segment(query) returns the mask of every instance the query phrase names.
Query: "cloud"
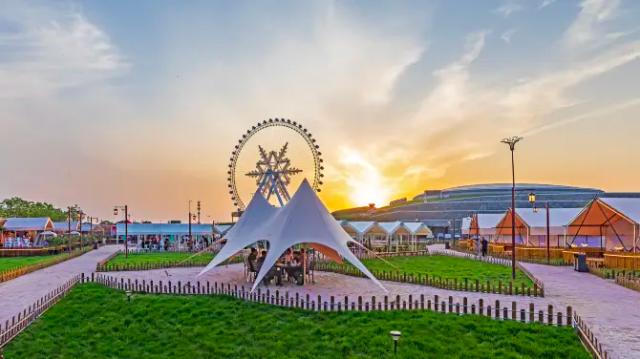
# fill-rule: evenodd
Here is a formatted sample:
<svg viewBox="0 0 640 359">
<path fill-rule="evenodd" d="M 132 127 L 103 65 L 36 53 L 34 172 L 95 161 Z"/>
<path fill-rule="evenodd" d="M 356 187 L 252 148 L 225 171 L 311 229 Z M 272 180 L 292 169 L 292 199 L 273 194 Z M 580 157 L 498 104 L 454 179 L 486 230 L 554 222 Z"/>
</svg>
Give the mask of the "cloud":
<svg viewBox="0 0 640 359">
<path fill-rule="evenodd" d="M 543 0 L 540 4 L 538 8 L 541 9 L 551 5 L 552 4 L 556 2 L 556 0 Z"/>
<path fill-rule="evenodd" d="M 0 98 L 28 98 L 32 96 L 46 96 L 61 89 L 75 87 L 85 84 L 110 78 L 125 71 L 129 66 L 105 33 L 82 14 L 74 10 L 51 7 L 30 7 L 22 3 L 14 3 L 5 7 L 0 17 L 0 23 L 11 24 L 0 31 L 0 53 L 11 54 L 0 58 Z"/>
<path fill-rule="evenodd" d="M 606 29 L 606 24 L 617 16 L 620 0 L 583 0 L 580 6 L 580 10 L 576 18 L 566 31 L 564 35 L 564 41 L 567 46 L 571 48 L 579 47 L 597 42 L 604 36 Z"/>
<path fill-rule="evenodd" d="M 594 110 L 595 111 L 588 112 L 564 119 L 532 128 L 522 134 L 526 137 L 536 135 L 540 133 L 573 123 L 595 118 L 598 118 L 611 115 L 620 111 L 640 106 L 640 99 L 634 99 L 618 103 Z"/>
<path fill-rule="evenodd" d="M 515 29 L 511 29 L 504 31 L 500 37 L 505 43 L 510 44 L 512 38 L 517 31 L 517 29 L 513 28 Z"/>
<path fill-rule="evenodd" d="M 464 53 L 455 61 L 433 72 L 436 83 L 434 88 L 423 102 L 420 109 L 415 117 L 417 122 L 423 125 L 429 126 L 431 130 L 444 126 L 452 126 L 456 121 L 464 119 L 465 115 L 463 103 L 468 101 L 469 66 L 479 57 L 485 45 L 485 42 L 488 31 L 478 31 L 466 35 Z"/>
<path fill-rule="evenodd" d="M 411 49 L 407 49 L 406 53 L 398 56 L 397 63 L 390 65 L 381 75 L 380 80 L 377 86 L 371 88 L 370 92 L 365 94 L 365 100 L 371 103 L 380 104 L 386 104 L 390 101 L 395 84 L 402 74 L 411 66 L 418 62 L 424 53 L 424 48 L 420 47 L 416 47 Z"/>
<path fill-rule="evenodd" d="M 506 18 L 515 13 L 523 10 L 524 6 L 519 2 L 517 1 L 509 0 L 497 8 L 492 11 Z"/>
<path fill-rule="evenodd" d="M 567 97 L 566 91 L 575 86 L 640 58 L 640 41 L 637 41 L 618 46 L 594 58 L 571 64 L 568 68 L 539 76 L 535 79 L 526 81 L 510 89 L 502 101 L 511 114 L 520 118 L 533 119 L 538 118 L 552 111 L 573 105 L 577 100 Z"/>
</svg>

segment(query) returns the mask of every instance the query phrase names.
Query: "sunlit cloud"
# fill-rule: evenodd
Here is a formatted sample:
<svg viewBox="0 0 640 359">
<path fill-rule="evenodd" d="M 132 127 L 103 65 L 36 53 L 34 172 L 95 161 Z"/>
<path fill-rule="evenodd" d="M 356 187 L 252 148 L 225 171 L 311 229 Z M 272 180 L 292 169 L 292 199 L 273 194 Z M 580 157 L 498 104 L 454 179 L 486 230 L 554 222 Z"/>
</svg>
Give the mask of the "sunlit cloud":
<svg viewBox="0 0 640 359">
<path fill-rule="evenodd" d="M 606 24 L 616 17 L 620 3 L 620 0 L 583 0 L 580 5 L 580 10 L 575 20 L 566 31 L 564 35 L 564 40 L 569 47 L 574 48 L 596 42 L 601 39 L 606 30 Z"/>
<path fill-rule="evenodd" d="M 6 6 L 0 14 L 0 22 L 11 24 L 12 31 L 0 31 L 0 53 L 11 54 L 0 61 L 0 98 L 24 98 L 50 95 L 60 89 L 76 87 L 107 79 L 122 73 L 128 69 L 129 65 L 105 33 L 86 18 L 83 14 L 72 9 L 49 7 L 38 7 L 35 11 L 26 4 L 17 2 Z"/>
</svg>

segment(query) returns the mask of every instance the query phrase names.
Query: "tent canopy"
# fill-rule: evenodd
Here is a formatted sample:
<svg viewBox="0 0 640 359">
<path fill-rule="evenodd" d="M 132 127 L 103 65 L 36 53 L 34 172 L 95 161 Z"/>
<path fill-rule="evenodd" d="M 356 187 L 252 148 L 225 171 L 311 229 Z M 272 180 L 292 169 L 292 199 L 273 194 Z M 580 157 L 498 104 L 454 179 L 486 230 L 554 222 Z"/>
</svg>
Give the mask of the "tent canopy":
<svg viewBox="0 0 640 359">
<path fill-rule="evenodd" d="M 235 225 L 229 229 L 222 239 L 226 239 L 226 244 L 214 258 L 200 273 L 200 275 L 212 269 L 240 251 L 246 247 L 251 245 L 260 240 L 261 240 L 259 230 L 266 222 L 280 210 L 268 203 L 266 199 L 257 191 L 252 198 L 243 214 Z"/>
<path fill-rule="evenodd" d="M 372 228 L 375 226 L 376 222 L 372 221 L 343 221 L 342 224 L 352 229 L 356 234 L 361 236 L 365 234 Z"/>
<path fill-rule="evenodd" d="M 36 217 L 34 218 L 7 218 L 3 226 L 3 231 L 39 231 L 52 230 L 53 226 L 52 221 L 47 217 Z"/>
<path fill-rule="evenodd" d="M 409 231 L 411 235 L 420 235 L 429 236 L 433 235 L 433 234 L 431 230 L 427 225 L 422 222 L 403 222 L 403 226 Z"/>
<path fill-rule="evenodd" d="M 386 291 L 382 285 L 358 259 L 348 247 L 348 242 L 356 243 L 344 230 L 337 221 L 333 218 L 310 185 L 307 180 L 303 180 L 300 186 L 289 202 L 281 209 L 265 210 L 266 200 L 259 194 L 255 195 L 243 216 L 227 235 L 227 242 L 221 251 L 214 259 L 200 274 L 204 273 L 222 262 L 247 246 L 257 241 L 264 240 L 269 242 L 270 248 L 258 274 L 252 290 L 254 290 L 284 252 L 289 248 L 298 244 L 318 245 L 317 249 L 324 253 L 324 248 L 330 249 L 329 253 L 325 253 L 330 258 L 338 255 L 344 258 L 356 267 L 382 288 Z M 251 219 L 251 223 L 241 223 L 244 216 Z M 235 228 L 246 228 L 243 232 Z M 259 212 L 271 212 L 266 215 Z M 253 206 L 254 202 L 261 204 Z M 252 214 L 255 210 L 259 214 Z"/>
<path fill-rule="evenodd" d="M 479 213 L 472 216 L 469 232 L 470 235 L 494 235 L 496 231 L 496 227 L 500 221 L 504 218 L 505 214 L 503 213 L 496 214 L 492 213 Z"/>
<path fill-rule="evenodd" d="M 53 230 L 57 232 L 68 232 L 69 230 L 69 222 L 67 221 L 55 221 L 57 222 L 52 222 L 53 224 Z M 71 231 L 78 230 L 79 222 L 77 221 L 71 221 L 70 224 Z"/>
<path fill-rule="evenodd" d="M 517 233 L 528 233 L 530 235 L 539 235 L 546 236 L 546 210 L 543 208 L 539 208 L 535 211 L 531 208 L 516 208 L 516 221 Z M 549 208 L 549 231 L 551 235 L 562 235 L 566 234 L 566 228 L 572 220 L 583 208 Z M 509 209 L 504 217 L 496 226 L 498 235 L 511 235 L 511 212 Z"/>
<path fill-rule="evenodd" d="M 461 230 L 463 234 L 469 234 L 470 232 L 471 223 L 472 219 L 471 217 L 463 217 L 461 221 Z"/>
<path fill-rule="evenodd" d="M 606 249 L 612 249 L 621 248 L 625 250 L 635 250 L 638 246 L 638 238 L 640 230 L 639 226 L 640 218 L 640 198 L 608 198 L 604 197 L 595 199 L 586 206 L 570 223 L 568 227 L 568 235 L 575 237 L 582 236 L 596 236 L 606 238 Z"/>
<path fill-rule="evenodd" d="M 400 228 L 401 228 L 402 224 L 400 221 L 395 221 L 393 222 L 378 222 L 378 224 L 384 231 L 387 235 L 394 235 L 395 232 Z"/>
</svg>

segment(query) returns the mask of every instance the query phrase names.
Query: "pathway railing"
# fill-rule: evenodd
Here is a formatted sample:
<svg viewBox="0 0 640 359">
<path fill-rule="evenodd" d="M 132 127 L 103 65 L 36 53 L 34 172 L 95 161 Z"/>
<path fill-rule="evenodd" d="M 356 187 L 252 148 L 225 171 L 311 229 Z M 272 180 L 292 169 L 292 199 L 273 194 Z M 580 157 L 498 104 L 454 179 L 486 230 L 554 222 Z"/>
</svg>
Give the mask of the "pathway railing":
<svg viewBox="0 0 640 359">
<path fill-rule="evenodd" d="M 518 262 L 522 262 L 538 264 L 545 264 L 559 266 L 565 266 L 570 264 L 566 262 L 561 258 L 551 258 L 549 262 L 547 262 L 546 258 L 534 257 L 526 257 L 519 255 L 516 251 L 516 259 Z M 495 251 L 488 254 L 492 257 L 511 261 L 511 254 L 507 253 L 500 253 Z M 472 254 L 476 254 L 476 252 L 471 250 L 466 247 L 460 246 L 456 244 L 452 244 L 452 249 L 461 252 Z"/>
<path fill-rule="evenodd" d="M 554 311 L 553 305 L 549 305 L 544 309 L 536 310 L 534 303 L 521 304 L 515 301 L 508 302 L 506 306 L 499 300 L 492 302 L 481 299 L 472 303 L 467 297 L 463 297 L 462 301 L 454 301 L 453 296 L 443 297 L 436 295 L 428 297 L 423 294 L 419 295 L 370 297 L 327 297 L 306 295 L 302 296 L 298 293 L 291 294 L 287 291 L 258 288 L 253 292 L 243 285 L 218 282 L 202 281 L 191 282 L 142 280 L 118 278 L 99 273 L 92 274 L 87 281 L 99 283 L 111 288 L 136 293 L 187 295 L 226 295 L 248 301 L 316 311 L 339 311 L 354 310 L 358 311 L 411 310 L 433 310 L 447 313 L 466 314 L 476 314 L 498 319 L 563 326 L 570 326 L 572 310 L 570 306 L 566 307 L 564 311 Z"/>
<path fill-rule="evenodd" d="M 603 349 L 602 343 L 594 334 L 583 319 L 575 312 L 573 315 L 573 321 L 572 325 L 575 329 L 578 336 L 583 344 L 595 359 L 609 359 L 611 358 L 606 350 Z"/>
<path fill-rule="evenodd" d="M 148 270 L 172 268 L 200 267 L 205 266 L 210 262 L 211 258 L 201 259 L 194 258 L 187 260 L 183 259 L 171 260 L 166 260 L 155 262 L 121 263 L 119 264 L 109 262 L 117 256 L 124 253 L 121 251 L 117 251 L 103 260 L 98 262 L 96 266 L 96 272 L 123 271 L 133 271 Z M 242 255 L 237 255 L 224 262 L 227 264 L 242 263 L 243 259 Z M 146 252 L 135 252 L 133 253 L 129 253 L 130 256 L 144 256 Z M 154 254 L 158 252 L 150 252 Z M 206 252 L 202 254 L 209 254 Z M 195 255 L 197 252 L 193 252 Z"/>
<path fill-rule="evenodd" d="M 493 264 L 497 264 L 505 266 L 511 266 L 511 260 L 503 258 L 497 258 L 493 256 L 485 256 L 487 257 L 479 256 L 476 253 L 462 252 L 455 250 L 440 249 L 431 250 L 432 253 L 445 255 L 457 257 L 463 257 L 468 259 L 477 260 Z M 541 296 L 544 296 L 544 283 L 529 271 L 526 267 L 522 266 L 520 262 L 516 262 L 516 267 L 524 273 L 528 278 L 532 280 L 537 287 L 540 288 Z"/>
<path fill-rule="evenodd" d="M 460 280 L 456 278 L 447 278 L 426 274 L 415 274 L 397 271 L 385 271 L 369 270 L 377 279 L 412 284 L 423 285 L 442 289 L 459 291 L 474 292 L 479 292 L 508 295 L 517 295 L 539 297 L 544 297 L 544 287 L 541 282 L 534 281 L 533 286 L 526 286 L 522 282 L 519 287 L 512 282 L 492 281 L 481 282 L 477 279 L 472 279 L 464 278 Z M 314 264 L 314 270 L 321 271 L 330 272 L 357 277 L 365 277 L 365 275 L 356 268 L 351 266 L 328 261 L 319 261 Z"/>
<path fill-rule="evenodd" d="M 11 320 L 6 320 L 3 327 L 0 322 L 0 348 L 3 347 L 38 318 L 47 310 L 55 304 L 66 295 L 75 285 L 83 280 L 84 274 L 76 276 L 51 292 L 37 300 L 37 301 L 20 312 L 13 316 Z"/>
</svg>

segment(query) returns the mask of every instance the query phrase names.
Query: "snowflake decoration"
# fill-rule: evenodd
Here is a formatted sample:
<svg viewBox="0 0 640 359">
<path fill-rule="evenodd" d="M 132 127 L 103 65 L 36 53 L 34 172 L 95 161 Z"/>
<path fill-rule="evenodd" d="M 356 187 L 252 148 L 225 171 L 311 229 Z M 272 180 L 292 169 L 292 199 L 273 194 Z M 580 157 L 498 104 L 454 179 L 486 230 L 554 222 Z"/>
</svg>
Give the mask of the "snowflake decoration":
<svg viewBox="0 0 640 359">
<path fill-rule="evenodd" d="M 287 187 L 291 182 L 291 176 L 301 173 L 302 170 L 291 166 L 290 159 L 285 156 L 288 148 L 288 143 L 285 143 L 279 152 L 273 151 L 267 152 L 262 146 L 258 146 L 259 150 L 260 158 L 256 164 L 256 169 L 246 173 L 246 176 L 256 179 L 256 184 L 260 193 L 269 201 L 271 197 L 275 195 L 282 207 L 286 201 L 290 201 L 290 196 Z"/>
</svg>

